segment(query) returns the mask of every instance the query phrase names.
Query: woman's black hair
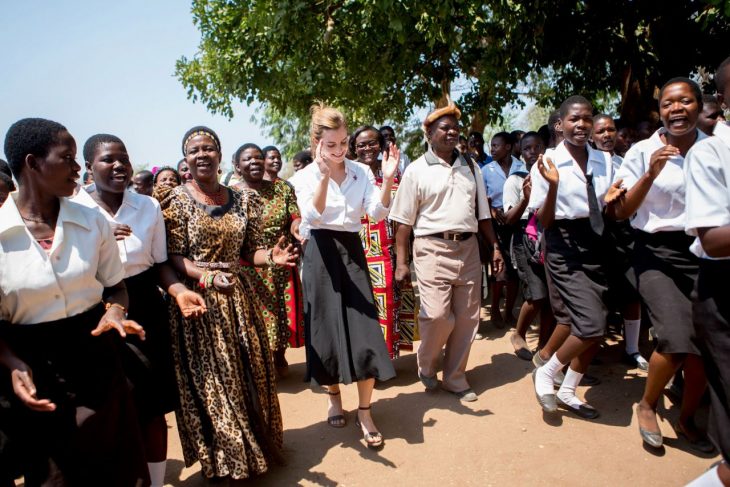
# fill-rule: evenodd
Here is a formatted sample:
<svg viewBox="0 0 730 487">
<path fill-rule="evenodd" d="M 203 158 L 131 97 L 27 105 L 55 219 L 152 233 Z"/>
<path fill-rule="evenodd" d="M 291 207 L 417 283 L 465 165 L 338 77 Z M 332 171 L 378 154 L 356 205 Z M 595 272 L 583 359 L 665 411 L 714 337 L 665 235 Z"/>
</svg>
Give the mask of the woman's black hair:
<svg viewBox="0 0 730 487">
<path fill-rule="evenodd" d="M 378 129 L 371 125 L 362 125 L 355 129 L 355 130 L 350 137 L 349 142 L 349 150 L 352 155 L 356 157 L 356 140 L 358 136 L 364 132 L 369 131 L 373 131 L 376 135 L 377 140 L 379 145 L 379 150 L 382 152 L 385 146 L 385 138 L 383 134 Z M 385 128 L 390 128 L 386 126 Z"/>
<path fill-rule="evenodd" d="M 108 143 L 118 143 L 124 146 L 123 141 L 117 136 L 109 134 L 94 134 L 85 143 L 83 147 L 83 157 L 86 162 L 92 162 L 93 160 L 95 151 L 101 144 Z"/>
<path fill-rule="evenodd" d="M 504 131 L 496 133 L 492 136 L 492 140 L 495 138 L 502 138 L 503 141 L 507 144 L 514 147 L 515 141 L 515 140 L 511 134 L 511 133 Z"/>
<path fill-rule="evenodd" d="M 614 126 L 616 123 L 612 116 L 609 115 L 604 113 L 599 113 L 593 117 L 593 120 L 594 124 L 603 119 L 608 119 L 614 122 Z"/>
<path fill-rule="evenodd" d="M 689 86 L 695 97 L 699 106 L 699 111 L 701 112 L 703 108 L 703 103 L 702 92 L 698 84 L 692 80 L 686 77 L 674 77 L 667 81 L 661 88 L 659 92 L 659 101 L 661 101 L 664 92 L 667 87 L 673 84 L 683 83 Z"/>
<path fill-rule="evenodd" d="M 296 153 L 292 158 L 293 161 L 299 161 L 303 163 L 306 165 L 314 161 L 310 150 L 304 150 Z"/>
<path fill-rule="evenodd" d="M 183 137 L 182 142 L 182 152 L 184 157 L 186 154 L 186 144 L 191 135 L 197 132 L 203 132 L 211 136 L 214 140 L 219 152 L 221 151 L 221 145 L 220 140 L 217 134 L 211 129 L 205 126 L 195 126 L 188 130 Z"/>
<path fill-rule="evenodd" d="M 553 133 L 554 129 L 550 129 L 548 125 L 546 124 L 539 127 L 537 133 L 541 138 L 545 147 L 548 147 Z"/>
<path fill-rule="evenodd" d="M 7 175 L 12 178 L 12 173 L 8 164 L 6 160 L 0 159 L 0 173 L 4 173 Z"/>
<path fill-rule="evenodd" d="M 237 167 L 241 155 L 246 149 L 254 148 L 260 151 L 263 157 L 265 153 L 257 144 L 253 143 L 245 143 L 236 150 L 233 156 L 232 160 L 233 168 Z"/>
<path fill-rule="evenodd" d="M 163 172 L 167 171 L 171 171 L 175 176 L 178 185 L 181 184 L 181 180 L 180 176 L 178 172 L 175 168 L 168 166 L 164 166 L 160 168 L 159 167 L 153 178 L 153 184 L 157 184 L 158 176 Z"/>
<path fill-rule="evenodd" d="M 59 134 L 68 130 L 58 122 L 40 118 L 24 118 L 11 125 L 6 134 L 4 145 L 4 150 L 11 171 L 16 180 L 20 181 L 25 159 L 28 153 L 38 157 L 45 157 L 53 145 L 59 142 Z"/>
<path fill-rule="evenodd" d="M 14 182 L 11 176 L 4 172 L 0 172 L 0 182 L 4 183 L 8 188 L 10 192 L 15 191 L 16 189 Z M 0 205 L 2 204 L 1 202 Z"/>
<path fill-rule="evenodd" d="M 281 151 L 276 147 L 272 145 L 267 145 L 269 146 L 265 146 L 263 149 L 259 149 L 262 151 L 262 155 L 266 156 L 265 155 L 269 152 L 272 151 L 276 151 L 280 153 L 281 155 Z"/>
<path fill-rule="evenodd" d="M 530 138 L 535 138 L 540 139 L 541 142 L 544 142 L 543 138 L 538 132 L 534 131 L 529 131 L 525 133 L 524 133 L 519 143 L 521 148 L 523 141 L 524 141 Z"/>
<path fill-rule="evenodd" d="M 567 115 L 569 110 L 571 106 L 578 105 L 587 106 L 591 112 L 593 109 L 592 105 L 589 100 L 584 97 L 580 95 L 574 95 L 569 97 L 564 101 L 561 104 L 559 108 L 559 115 L 561 119 Z"/>
</svg>

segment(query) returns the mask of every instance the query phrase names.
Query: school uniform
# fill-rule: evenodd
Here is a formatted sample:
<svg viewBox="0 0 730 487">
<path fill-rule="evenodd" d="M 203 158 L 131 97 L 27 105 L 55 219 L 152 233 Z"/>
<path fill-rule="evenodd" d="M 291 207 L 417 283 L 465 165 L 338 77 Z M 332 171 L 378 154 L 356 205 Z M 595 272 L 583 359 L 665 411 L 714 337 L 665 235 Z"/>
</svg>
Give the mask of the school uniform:
<svg viewBox="0 0 730 487">
<path fill-rule="evenodd" d="M 526 173 L 525 163 L 511 155 L 512 161 L 507 175 L 498 162 L 494 160 L 484 165 L 481 170 L 488 198 L 492 208 L 503 209 L 503 202 L 504 186 L 508 178 L 516 173 Z M 513 265 L 510 250 L 510 244 L 512 240 L 512 235 L 515 229 L 512 225 L 501 224 L 495 221 L 492 222 L 502 252 L 502 256 L 504 260 L 504 267 L 502 271 L 494 276 L 497 282 L 504 282 L 516 278 L 515 268 Z"/>
<path fill-rule="evenodd" d="M 730 297 L 727 280 L 730 275 L 730 258 L 712 258 L 707 255 L 698 239 L 691 249 L 699 258 L 699 272 L 693 296 L 693 319 L 697 342 L 702 354 L 711 394 L 710 436 L 726 462 L 730 462 Z M 690 235 L 697 236 L 699 228 L 710 228 L 730 225 L 730 127 L 724 123 L 717 123 L 713 136 L 695 144 L 687 154 L 685 166 L 687 184 L 686 195 L 687 207 L 686 230 Z"/>
<path fill-rule="evenodd" d="M 149 482 L 135 410 L 120 361 L 121 337 L 113 330 L 95 338 L 90 334 L 104 313 L 102 290 L 120 282 L 125 276 L 111 229 L 102 215 L 66 198 L 61 198 L 53 241 L 36 241 L 25 225 L 16 205 L 17 191 L 0 207 L 0 338 L 31 368 L 39 398 L 48 398 L 58 407 L 52 412 L 35 412 L 20 403 L 12 391 L 7 372 L 0 378 L 1 392 L 11 403 L 11 415 L 18 434 L 11 436 L 11 443 L 19 447 L 22 471 L 29 486 L 62 480 L 72 485 L 137 485 Z"/>
<path fill-rule="evenodd" d="M 635 230 L 634 263 L 638 291 L 646 307 L 657 337 L 657 351 L 664 353 L 700 353 L 693 339 L 691 294 L 697 277 L 699 260 L 689 249 L 695 239 L 685 233 L 686 217 L 685 190 L 686 185 L 684 156 L 678 155 L 669 159 L 660 174 L 654 181 L 644 200 L 630 221 Z M 629 189 L 648 171 L 651 155 L 666 144 L 659 137 L 667 131 L 661 127 L 648 139 L 638 142 L 626 153 L 623 163 L 617 172 L 616 179 L 623 179 L 623 185 Z M 708 136 L 697 130 L 697 142 Z"/>
<path fill-rule="evenodd" d="M 414 235 L 413 259 L 420 296 L 420 307 L 418 319 L 421 342 L 417 352 L 419 373 L 426 378 L 434 378 L 444 348 L 442 387 L 457 394 L 470 388 L 465 373 L 471 345 L 478 328 L 481 293 L 481 269 L 478 243 L 475 235 L 478 231 L 478 220 L 490 219 L 490 212 L 481 172 L 476 164 L 471 165 L 455 150 L 453 165 L 440 158 L 430 149 L 425 154 L 410 164 L 400 182 L 390 213 L 389 219 L 412 227 Z"/>
<path fill-rule="evenodd" d="M 545 246 L 545 265 L 550 301 L 557 323 L 571 325 L 571 334 L 581 338 L 603 337 L 608 312 L 605 302 L 608 285 L 606 266 L 604 223 L 601 210 L 604 205 L 603 199 L 613 179 L 612 165 L 608 154 L 587 146 L 588 156 L 585 174 L 571 156 L 563 141 L 553 149 L 548 149 L 543 157 L 551 159 L 560 175 L 555 208 L 555 218 L 553 224 L 544 230 Z M 529 211 L 536 211 L 543 206 L 549 186 L 535 164 L 531 170 L 532 190 L 528 207 Z"/>
<path fill-rule="evenodd" d="M 96 190 L 93 184 L 80 190 L 71 200 L 101 213 L 110 224 L 126 224 L 132 229 L 132 234 L 116 242 L 120 259 L 124 268 L 124 278 L 129 300 L 128 318 L 137 322 L 145 329 L 145 341 L 136 336 L 130 336 L 126 339 L 122 357 L 125 373 L 134 385 L 133 390 L 138 412 L 143 420 L 161 416 L 174 410 L 178 404 L 178 392 L 171 352 L 170 321 L 167 306 L 157 286 L 158 281 L 156 265 L 167 261 L 167 243 L 164 221 L 159 203 L 156 199 L 128 190 L 124 192 L 122 203 L 115 215 L 111 215 L 90 196 Z"/>
<path fill-rule="evenodd" d="M 611 264 L 608 268 L 609 278 L 609 291 L 608 298 L 611 308 L 619 310 L 632 303 L 637 302 L 640 298 L 637 287 L 636 276 L 633 265 L 634 231 L 629 220 L 616 221 L 608 217 L 604 217 L 606 231 L 608 259 Z M 623 163 L 623 158 L 615 154 L 611 158 L 614 174 L 614 183 L 617 178 L 616 174 Z"/>
<path fill-rule="evenodd" d="M 523 293 L 525 300 L 534 301 L 547 298 L 548 292 L 544 266 L 530 261 L 524 245 L 525 229 L 532 213 L 526 207 L 513 233 L 510 252 L 512 257 L 512 262 L 523 285 Z M 518 205 L 523 198 L 522 185 L 527 173 L 523 172 L 518 172 L 509 176 L 504 184 L 503 197 L 503 207 L 505 212 Z"/>
<path fill-rule="evenodd" d="M 380 200 L 380 190 L 375 186 L 373 173 L 366 166 L 349 160 L 345 160 L 346 177 L 340 186 L 331 179 L 328 184 L 325 210 L 320 214 L 313 205 L 313 195 L 323 176 L 317 164 L 311 164 L 299 171 L 295 189 L 304 227 L 309 229 L 309 240 L 303 255 L 303 291 L 305 303 L 305 341 L 307 360 L 306 380 L 319 385 L 348 384 L 352 382 L 373 378 L 383 381 L 392 378 L 395 374 L 380 327 L 366 260 L 359 234 L 362 225 L 361 217 L 365 212 L 373 221 L 380 221 L 388 215 L 389 209 L 383 206 Z"/>
</svg>

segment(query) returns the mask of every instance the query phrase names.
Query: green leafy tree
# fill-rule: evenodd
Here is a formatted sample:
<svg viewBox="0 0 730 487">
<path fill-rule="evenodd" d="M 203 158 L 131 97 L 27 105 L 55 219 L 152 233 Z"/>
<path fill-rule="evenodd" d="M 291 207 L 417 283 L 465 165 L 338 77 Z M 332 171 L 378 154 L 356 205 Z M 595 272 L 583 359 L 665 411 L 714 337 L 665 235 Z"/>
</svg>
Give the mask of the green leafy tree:
<svg viewBox="0 0 730 487">
<path fill-rule="evenodd" d="M 600 1 L 539 0 L 519 3 L 513 0 L 193 0 L 192 15 L 201 33 L 200 51 L 192 58 L 180 58 L 175 71 L 191 98 L 205 104 L 211 111 L 232 116 L 235 103 L 259 101 L 265 108 L 261 121 L 280 143 L 306 136 L 309 105 L 319 98 L 344 109 L 353 124 L 387 121 L 406 125 L 417 110 L 442 101 L 456 81 L 461 84 L 457 100 L 471 128 L 479 130 L 500 120 L 503 108 L 511 104 L 523 105 L 533 98 L 541 106 L 554 106 L 570 94 L 581 93 L 594 99 L 610 100 L 612 92 L 620 97 L 618 111 L 628 122 L 646 118 L 656 105 L 654 98 L 657 87 L 672 76 L 687 75 L 700 67 L 713 68 L 728 54 L 722 49 L 730 35 L 728 20 L 730 0 L 630 0 Z"/>
</svg>

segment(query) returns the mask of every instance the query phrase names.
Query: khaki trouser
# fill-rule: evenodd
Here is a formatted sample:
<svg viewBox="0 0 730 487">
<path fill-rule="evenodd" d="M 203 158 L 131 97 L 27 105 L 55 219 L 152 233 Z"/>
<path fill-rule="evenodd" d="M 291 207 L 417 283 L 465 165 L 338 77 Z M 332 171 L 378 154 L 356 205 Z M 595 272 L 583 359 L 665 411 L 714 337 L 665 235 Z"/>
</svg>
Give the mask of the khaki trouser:
<svg viewBox="0 0 730 487">
<path fill-rule="evenodd" d="M 481 270 L 477 237 L 472 237 L 464 241 L 451 241 L 433 237 L 416 237 L 413 246 L 414 264 L 420 297 L 419 327 L 421 342 L 417 353 L 419 372 L 426 377 L 435 377 L 441 350 L 445 347 L 442 387 L 453 392 L 460 392 L 470 388 L 465 375 L 465 371 L 472 342 L 479 326 Z"/>
</svg>

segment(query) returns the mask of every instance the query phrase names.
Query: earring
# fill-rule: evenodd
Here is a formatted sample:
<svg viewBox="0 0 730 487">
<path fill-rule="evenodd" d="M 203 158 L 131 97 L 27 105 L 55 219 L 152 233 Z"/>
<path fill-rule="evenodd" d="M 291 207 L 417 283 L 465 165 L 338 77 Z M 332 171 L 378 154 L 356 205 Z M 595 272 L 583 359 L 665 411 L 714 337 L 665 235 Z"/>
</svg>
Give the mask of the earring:
<svg viewBox="0 0 730 487">
<path fill-rule="evenodd" d="M 223 173 L 222 169 L 219 168 L 218 170 L 218 174 L 222 174 Z"/>
</svg>

